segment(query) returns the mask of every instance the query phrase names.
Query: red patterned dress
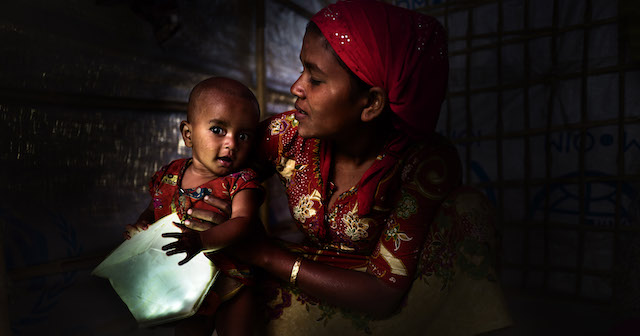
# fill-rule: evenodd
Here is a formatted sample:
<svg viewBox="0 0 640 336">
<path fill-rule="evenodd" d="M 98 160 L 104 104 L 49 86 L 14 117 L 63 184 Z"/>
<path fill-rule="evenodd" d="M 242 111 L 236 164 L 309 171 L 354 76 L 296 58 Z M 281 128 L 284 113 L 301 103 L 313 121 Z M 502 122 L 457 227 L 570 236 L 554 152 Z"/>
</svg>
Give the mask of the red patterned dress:
<svg viewBox="0 0 640 336">
<path fill-rule="evenodd" d="M 464 240 L 465 232 L 459 235 L 448 231 L 446 225 L 434 226 L 434 218 L 441 207 L 446 196 L 461 185 L 461 165 L 455 148 L 445 138 L 435 135 L 423 142 L 411 142 L 406 135 L 398 133 L 388 142 L 373 164 L 354 187 L 340 195 L 331 207 L 326 206 L 335 187 L 328 179 L 332 157 L 330 144 L 317 139 L 305 139 L 299 136 L 293 112 L 287 112 L 272 117 L 264 122 L 261 150 L 284 184 L 291 214 L 297 226 L 305 235 L 304 244 L 288 247 L 310 259 L 336 266 L 370 273 L 393 287 L 408 291 L 405 304 L 415 301 L 431 306 L 418 309 L 428 310 L 438 306 L 438 298 L 446 296 L 447 282 L 453 278 L 456 250 Z M 365 316 L 327 305 L 302 293 L 296 288 L 282 282 L 268 282 L 267 295 L 269 320 L 268 334 L 308 334 L 312 329 L 319 334 L 329 334 L 334 330 L 340 334 L 366 334 L 374 330 L 384 334 L 399 323 L 396 318 L 409 320 L 413 323 L 421 323 L 411 315 L 380 321 L 372 320 Z"/>
<path fill-rule="evenodd" d="M 208 195 L 230 202 L 238 191 L 249 189 L 258 189 L 261 193 L 263 189 L 257 178 L 256 172 L 249 169 L 239 171 L 210 181 L 196 188 L 190 189 L 184 189 L 180 188 L 182 178 L 187 168 L 191 163 L 191 159 L 178 159 L 168 164 L 155 173 L 149 184 L 149 190 L 154 208 L 154 215 L 157 220 L 176 211 L 182 221 L 189 219 L 186 211 L 190 208 L 204 209 L 221 213 L 218 209 L 204 202 L 203 198 Z M 213 252 L 205 254 L 226 274 L 246 284 L 252 278 L 248 267 L 233 262 L 223 254 Z"/>
</svg>

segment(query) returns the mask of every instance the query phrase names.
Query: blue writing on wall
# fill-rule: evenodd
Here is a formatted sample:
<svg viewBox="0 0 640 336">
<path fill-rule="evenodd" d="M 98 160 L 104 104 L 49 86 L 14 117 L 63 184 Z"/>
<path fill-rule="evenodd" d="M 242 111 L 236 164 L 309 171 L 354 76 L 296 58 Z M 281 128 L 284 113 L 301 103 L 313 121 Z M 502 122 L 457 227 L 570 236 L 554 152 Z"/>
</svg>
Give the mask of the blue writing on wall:
<svg viewBox="0 0 640 336">
<path fill-rule="evenodd" d="M 567 153 L 575 151 L 580 151 L 581 137 L 580 132 L 563 132 L 559 133 L 551 134 L 549 141 L 550 148 L 555 151 L 561 153 Z M 591 132 L 585 132 L 584 149 L 586 153 L 592 150 L 597 146 L 612 147 L 616 146 L 615 137 L 609 133 L 605 133 L 598 135 Z M 632 150 L 640 150 L 640 144 L 637 138 L 630 138 L 627 132 L 624 132 L 623 137 L 623 148 L 625 152 Z"/>
</svg>

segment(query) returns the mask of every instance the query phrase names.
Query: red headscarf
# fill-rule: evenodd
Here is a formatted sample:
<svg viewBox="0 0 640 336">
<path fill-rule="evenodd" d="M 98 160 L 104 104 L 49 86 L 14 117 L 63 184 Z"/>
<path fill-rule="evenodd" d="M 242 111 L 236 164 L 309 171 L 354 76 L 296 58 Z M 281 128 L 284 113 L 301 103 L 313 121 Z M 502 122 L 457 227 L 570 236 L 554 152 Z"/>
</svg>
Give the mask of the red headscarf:
<svg viewBox="0 0 640 336">
<path fill-rule="evenodd" d="M 336 53 L 352 72 L 369 85 L 381 87 L 387 92 L 391 109 L 399 118 L 395 118 L 397 128 L 415 138 L 421 138 L 426 134 L 434 131 L 446 90 L 449 69 L 446 34 L 443 27 L 436 19 L 417 12 L 376 1 L 358 0 L 349 0 L 330 5 L 313 16 L 311 20 L 317 25 Z"/>
</svg>

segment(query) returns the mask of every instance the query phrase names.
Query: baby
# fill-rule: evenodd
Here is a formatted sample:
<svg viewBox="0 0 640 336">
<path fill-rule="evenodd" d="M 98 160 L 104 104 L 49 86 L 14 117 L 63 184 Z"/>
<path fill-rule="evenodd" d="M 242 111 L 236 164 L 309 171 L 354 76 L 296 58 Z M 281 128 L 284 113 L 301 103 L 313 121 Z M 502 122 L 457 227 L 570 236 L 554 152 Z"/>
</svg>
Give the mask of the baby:
<svg viewBox="0 0 640 336">
<path fill-rule="evenodd" d="M 175 160 L 154 174 L 149 185 L 152 201 L 134 225 L 127 225 L 124 238 L 130 239 L 133 235 L 159 219 L 174 212 L 180 217 L 182 233 L 169 233 L 162 236 L 178 239 L 162 247 L 169 255 L 186 252 L 186 257 L 178 264 L 183 265 L 201 251 L 212 252 L 225 247 L 242 238 L 252 231 L 260 229 L 257 219 L 258 211 L 263 195 L 263 190 L 254 171 L 243 169 L 252 151 L 255 133 L 260 114 L 257 99 L 247 87 L 235 80 L 219 77 L 204 80 L 196 85 L 190 94 L 186 121 L 180 123 L 182 137 L 186 146 L 192 149 L 192 158 Z M 239 265 L 222 253 L 205 253 L 223 273 L 217 280 L 198 313 L 197 319 L 207 319 L 213 323 L 211 316 L 215 313 L 215 327 L 219 335 L 226 334 L 225 330 L 233 330 L 234 334 L 251 334 L 248 318 L 252 318 L 253 302 L 249 289 L 242 286 L 251 282 L 251 274 L 246 266 Z M 230 201 L 232 212 L 229 219 L 205 231 L 196 231 L 185 228 L 184 223 L 190 219 L 188 208 L 199 208 L 221 212 L 203 201 L 208 196 Z"/>
</svg>

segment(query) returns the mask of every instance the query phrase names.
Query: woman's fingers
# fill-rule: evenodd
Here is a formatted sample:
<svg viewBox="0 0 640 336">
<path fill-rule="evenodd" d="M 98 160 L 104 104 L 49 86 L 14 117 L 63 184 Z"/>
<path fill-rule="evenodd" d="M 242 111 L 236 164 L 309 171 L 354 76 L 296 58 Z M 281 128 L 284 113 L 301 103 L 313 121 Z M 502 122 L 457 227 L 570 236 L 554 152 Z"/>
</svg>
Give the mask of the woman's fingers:
<svg viewBox="0 0 640 336">
<path fill-rule="evenodd" d="M 227 220 L 231 213 L 231 205 L 227 202 L 217 198 L 205 196 L 204 201 L 208 204 L 218 208 L 222 213 L 201 209 L 191 208 L 186 213 L 192 217 L 189 220 L 185 221 L 185 225 L 192 230 L 201 231 L 205 231 L 212 227 L 212 224 L 219 224 Z"/>
<path fill-rule="evenodd" d="M 221 199 L 215 198 L 216 197 L 205 196 L 204 199 L 205 203 L 207 203 L 217 208 L 221 211 L 223 212 L 225 217 L 229 217 L 231 214 L 232 209 L 231 208 L 231 204 Z"/>
<path fill-rule="evenodd" d="M 212 223 L 219 224 L 225 221 L 228 218 L 224 216 L 215 212 L 201 209 L 192 209 L 190 210 L 192 218 L 186 221 L 185 220 L 185 225 L 190 229 L 198 231 L 205 231 L 212 227 Z"/>
</svg>

